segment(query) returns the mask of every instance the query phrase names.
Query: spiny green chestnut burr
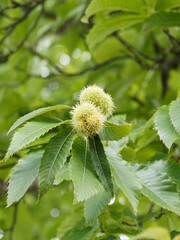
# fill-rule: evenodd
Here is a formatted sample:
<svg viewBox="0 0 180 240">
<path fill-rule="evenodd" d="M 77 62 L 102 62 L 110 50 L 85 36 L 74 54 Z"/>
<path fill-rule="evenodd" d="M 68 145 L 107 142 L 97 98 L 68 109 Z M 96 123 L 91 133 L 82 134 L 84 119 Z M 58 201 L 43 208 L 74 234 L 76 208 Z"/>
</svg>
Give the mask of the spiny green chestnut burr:
<svg viewBox="0 0 180 240">
<path fill-rule="evenodd" d="M 106 93 L 105 93 L 103 89 L 95 85 L 94 86 L 90 86 L 82 90 L 79 98 L 80 102 L 81 103 L 88 102 L 92 104 L 97 108 L 98 108 L 101 113 L 106 117 L 110 116 L 112 113 L 114 106 L 114 104 L 110 95 Z"/>
<path fill-rule="evenodd" d="M 84 102 L 84 103 L 76 105 L 71 113 L 72 115 L 72 123 L 74 127 L 75 130 L 79 133 L 81 133 L 85 135 L 86 136 L 92 136 L 96 134 L 100 129 L 102 129 L 104 121 L 104 117 L 93 104 L 86 102 Z"/>
</svg>

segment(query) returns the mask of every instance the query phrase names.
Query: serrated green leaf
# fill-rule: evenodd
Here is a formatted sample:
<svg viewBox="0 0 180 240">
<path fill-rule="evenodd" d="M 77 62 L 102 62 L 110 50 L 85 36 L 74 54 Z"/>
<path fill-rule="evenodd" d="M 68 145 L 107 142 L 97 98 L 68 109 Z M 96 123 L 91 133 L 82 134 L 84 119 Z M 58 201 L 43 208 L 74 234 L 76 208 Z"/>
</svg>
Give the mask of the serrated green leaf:
<svg viewBox="0 0 180 240">
<path fill-rule="evenodd" d="M 64 168 L 59 169 L 59 170 L 55 177 L 54 184 L 54 185 L 58 185 L 64 180 L 69 181 L 71 180 L 69 172 L 69 165 L 66 161 L 63 167 Z"/>
<path fill-rule="evenodd" d="M 81 201 L 85 200 L 89 198 L 103 189 L 102 185 L 101 184 L 97 178 L 92 166 L 90 153 L 87 147 L 87 141 L 86 141 L 81 137 L 77 137 L 79 138 L 76 138 L 73 144 L 72 153 L 72 157 L 70 163 L 70 174 L 74 184 L 74 188 L 75 194 L 77 201 Z"/>
<path fill-rule="evenodd" d="M 158 227 L 151 227 L 143 231 L 137 235 L 133 237 L 130 238 L 130 240 L 148 239 L 161 240 L 171 240 L 168 229 L 157 226 Z"/>
<path fill-rule="evenodd" d="M 95 221 L 100 214 L 101 214 L 108 204 L 110 202 L 111 198 L 110 194 L 105 191 L 102 191 L 97 194 L 93 196 L 85 202 L 84 211 L 84 215 L 86 220 L 88 224 L 90 224 Z"/>
<path fill-rule="evenodd" d="M 176 130 L 179 135 L 180 135 L 180 99 L 179 99 L 175 101 L 173 101 L 170 105 L 169 110 L 170 116 L 172 123 Z"/>
<path fill-rule="evenodd" d="M 115 14 L 113 15 L 108 18 L 102 19 L 95 24 L 87 36 L 87 42 L 90 49 L 94 48 L 96 45 L 106 39 L 107 36 L 118 30 L 123 30 L 133 26 L 135 24 L 143 21 L 144 19 L 145 18 L 141 15 L 139 15 L 131 13 L 127 13 L 123 12 L 125 13 Z"/>
<path fill-rule="evenodd" d="M 54 128 L 63 123 L 64 122 L 60 120 L 55 118 L 46 117 L 40 117 L 36 119 L 34 119 L 28 122 L 22 127 L 17 130 L 13 136 L 9 147 L 5 157 L 5 161 L 6 160 L 13 155 L 13 154 L 22 149 L 32 142 L 36 139 L 43 135 L 50 130 Z"/>
<path fill-rule="evenodd" d="M 21 159 L 19 161 L 15 168 L 14 168 L 12 173 L 10 176 L 8 190 L 7 204 L 8 208 L 13 202 L 16 202 L 20 200 L 24 195 L 27 190 L 36 178 L 37 177 L 41 159 L 44 151 L 40 150 L 39 151 L 35 151 L 28 154 Z"/>
<path fill-rule="evenodd" d="M 141 180 L 142 186 L 142 193 L 146 196 L 153 202 L 159 206 L 180 215 L 180 201 L 179 196 L 176 189 L 176 186 L 166 173 L 161 173 L 163 172 L 152 170 L 154 169 L 140 167 L 136 172 L 138 176 Z"/>
<path fill-rule="evenodd" d="M 143 26 L 143 30 L 146 31 L 151 31 L 155 29 L 166 29 L 170 27 L 180 26 L 180 13 L 174 12 L 160 12 L 152 15 L 148 18 L 145 21 Z"/>
<path fill-rule="evenodd" d="M 113 197 L 113 185 L 111 177 L 111 173 L 109 163 L 105 154 L 105 152 L 102 144 L 98 135 L 97 135 L 94 137 L 89 138 L 89 142 L 91 154 L 92 161 L 94 166 L 94 168 L 106 191 L 110 193 Z"/>
<path fill-rule="evenodd" d="M 160 138 L 166 146 L 168 148 L 170 148 L 175 140 L 178 138 L 178 135 L 173 125 L 172 124 L 170 117 L 169 112 L 168 106 L 163 106 L 159 108 L 156 113 L 154 122 Z"/>
<path fill-rule="evenodd" d="M 51 139 L 47 146 L 45 150 L 45 152 L 42 158 L 39 172 L 40 190 L 40 197 L 44 195 L 52 186 L 55 179 L 56 175 L 61 169 L 64 165 L 64 164 L 72 146 L 74 134 L 71 126 L 64 126 L 64 125 L 60 127 L 60 133 Z"/>
<path fill-rule="evenodd" d="M 132 127 L 130 124 L 122 124 L 120 125 L 108 122 L 105 122 L 104 128 L 100 131 L 99 135 L 102 140 L 108 140 L 112 141 L 115 140 L 119 140 L 123 138 L 124 137 L 128 136 L 130 134 Z"/>
<path fill-rule="evenodd" d="M 175 182 L 178 188 L 178 189 L 180 193 L 180 164 L 170 161 L 167 161 L 160 160 L 156 161 L 152 163 L 150 161 L 149 167 L 155 170 L 155 171 L 159 171 L 163 173 L 167 173 L 171 179 Z"/>
<path fill-rule="evenodd" d="M 56 105 L 54 106 L 46 107 L 35 110 L 34 111 L 27 114 L 17 120 L 12 126 L 8 132 L 8 134 L 15 129 L 25 122 L 33 118 L 45 113 L 56 110 L 67 109 L 71 109 L 71 107 L 64 105 Z"/>
<path fill-rule="evenodd" d="M 63 236 L 62 240 L 89 240 L 95 230 L 96 231 L 98 229 L 99 225 L 97 221 L 95 223 L 93 226 L 86 226 L 85 228 L 85 222 L 84 218 L 75 225 L 77 226 L 75 226 Z"/>
<path fill-rule="evenodd" d="M 155 7 L 155 10 L 159 11 L 163 11 L 173 8 L 180 7 L 180 0 L 158 0 Z"/>
<path fill-rule="evenodd" d="M 142 12 L 145 8 L 146 7 L 144 1 L 142 0 L 135 0 L 137 1 L 131 0 L 127 0 L 129 1 L 123 0 L 115 0 L 111 1 L 107 0 L 93 0 L 88 7 L 85 12 L 85 16 L 81 19 L 84 23 L 88 23 L 88 19 L 93 15 L 103 11 L 116 11 L 121 10 L 131 12 Z"/>
<path fill-rule="evenodd" d="M 138 178 L 133 170 L 127 165 L 125 161 L 124 162 L 119 154 L 118 154 L 113 150 L 109 148 L 106 148 L 106 154 L 110 163 L 112 169 L 112 173 L 116 182 L 116 183 L 125 195 L 131 204 L 133 208 L 135 213 L 137 212 L 137 207 L 139 202 L 141 186 L 139 178 Z"/>
</svg>

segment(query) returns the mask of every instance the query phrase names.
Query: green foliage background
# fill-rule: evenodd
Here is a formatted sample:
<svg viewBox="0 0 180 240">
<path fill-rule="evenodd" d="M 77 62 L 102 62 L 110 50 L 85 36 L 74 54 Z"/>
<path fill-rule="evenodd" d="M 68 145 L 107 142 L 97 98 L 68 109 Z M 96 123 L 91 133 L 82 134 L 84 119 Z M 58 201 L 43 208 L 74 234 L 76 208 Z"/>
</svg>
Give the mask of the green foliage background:
<svg viewBox="0 0 180 240">
<path fill-rule="evenodd" d="M 29 240 L 54 240 L 61 239 L 65 240 L 110 239 L 123 239 L 121 234 L 125 234 L 131 239 L 148 239 L 167 240 L 172 239 L 180 233 L 180 204 L 179 197 L 180 183 L 179 152 L 180 120 L 180 101 L 175 99 L 180 98 L 180 75 L 179 71 L 180 59 L 180 0 L 174 0 L 67 0 L 37 0 L 25 1 L 1 0 L 0 5 L 0 239 Z M 125 137 L 118 141 L 104 142 L 109 160 L 117 187 L 116 196 L 112 199 L 105 191 L 100 189 L 99 193 L 84 203 L 77 203 L 77 188 L 73 197 L 74 187 L 67 170 L 63 176 L 57 176 L 54 187 L 37 203 L 38 187 L 37 178 L 20 202 L 7 208 L 7 183 L 11 174 L 19 159 L 24 157 L 25 149 L 16 153 L 5 162 L 3 160 L 13 134 L 7 135 L 8 130 L 17 119 L 36 109 L 59 104 L 73 106 L 78 100 L 78 93 L 83 87 L 95 84 L 102 87 L 112 96 L 116 107 L 111 121 L 119 124 L 132 123 L 132 131 L 129 137 Z M 35 148 L 40 144 L 45 145 L 55 134 L 57 130 L 53 130 L 48 134 L 30 143 L 29 147 Z M 53 112 L 54 116 L 64 119 L 69 119 L 69 114 L 68 110 Z M 48 122 L 47 131 L 60 123 L 56 121 L 42 120 Z M 141 181 L 142 189 L 140 194 L 138 179 L 135 185 L 133 171 Z M 24 186 L 23 180 L 11 187 Z M 33 168 L 34 175 L 26 183 L 34 180 L 36 176 Z M 95 209 L 98 198 L 103 200 Z M 52 117 L 50 112 L 45 117 Z M 137 207 L 137 214 L 132 210 Z M 127 166 L 131 166 L 134 171 L 130 170 Z M 14 146 L 18 149 L 18 141 Z M 9 203 L 15 202 L 15 197 Z M 112 200 L 113 205 L 107 205 Z M 100 215 L 97 221 L 93 219 Z M 38 161 L 35 170 L 38 170 Z M 72 164 L 71 168 L 77 168 Z"/>
</svg>

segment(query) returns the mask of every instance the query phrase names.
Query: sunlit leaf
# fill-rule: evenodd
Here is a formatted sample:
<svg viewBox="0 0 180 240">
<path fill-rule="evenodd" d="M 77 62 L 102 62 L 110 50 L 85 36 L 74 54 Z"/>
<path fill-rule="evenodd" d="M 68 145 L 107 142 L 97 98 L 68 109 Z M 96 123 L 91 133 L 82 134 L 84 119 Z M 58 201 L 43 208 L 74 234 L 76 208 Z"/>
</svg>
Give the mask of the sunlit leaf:
<svg viewBox="0 0 180 240">
<path fill-rule="evenodd" d="M 143 0 L 137 0 L 135 1 L 131 0 L 125 1 L 127 0 L 115 0 L 111 1 L 107 0 L 92 0 L 90 4 L 86 10 L 85 15 L 82 19 L 83 22 L 87 23 L 89 18 L 93 15 L 103 11 L 116 11 L 121 10 L 129 12 L 140 12 L 144 10 L 145 9 L 145 5 Z"/>
</svg>

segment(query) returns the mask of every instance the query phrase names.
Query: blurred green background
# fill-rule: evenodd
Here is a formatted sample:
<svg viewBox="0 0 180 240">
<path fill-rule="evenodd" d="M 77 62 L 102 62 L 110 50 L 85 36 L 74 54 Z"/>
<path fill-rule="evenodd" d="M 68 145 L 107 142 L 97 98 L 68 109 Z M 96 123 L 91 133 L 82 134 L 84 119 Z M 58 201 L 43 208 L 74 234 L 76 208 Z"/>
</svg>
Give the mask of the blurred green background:
<svg viewBox="0 0 180 240">
<path fill-rule="evenodd" d="M 17 205 L 6 208 L 6 190 L 8 177 L 20 156 L 16 155 L 4 164 L 3 159 L 12 135 L 7 135 L 10 126 L 20 117 L 37 108 L 59 104 L 64 104 L 72 106 L 77 102 L 79 92 L 84 86 L 96 84 L 104 88 L 113 98 L 116 106 L 114 114 L 126 114 L 127 120 L 141 127 L 150 119 L 157 108 L 164 104 L 168 104 L 173 100 L 180 96 L 179 50 L 176 41 L 171 39 L 167 32 L 163 32 L 162 28 L 142 31 L 142 27 L 146 18 L 154 12 L 155 1 L 141 1 L 142 7 L 140 14 L 143 20 L 138 22 L 135 16 L 136 21 L 132 20 L 124 27 L 116 27 L 114 31 L 104 34 L 102 26 L 107 30 L 116 25 L 114 21 L 111 25 L 107 20 L 108 16 L 117 17 L 118 11 L 105 10 L 90 18 L 88 23 L 83 23 L 81 19 L 90 1 L 86 0 L 52 0 L 22 1 L 0 0 L 0 7 L 0 239 L 29 240 L 58 240 L 65 229 L 69 229 L 81 214 L 82 206 L 73 203 L 73 183 L 65 181 L 51 190 L 40 202 L 36 205 L 38 192 L 36 182 L 34 185 Z M 122 224 L 122 218 L 127 218 L 133 225 L 137 221 L 132 215 L 129 204 L 120 191 L 114 201 L 100 217 L 101 224 L 106 231 L 110 233 L 118 232 L 135 234 L 138 230 Z M 145 139 L 140 139 L 136 147 L 134 158 L 140 162 L 145 162 L 159 152 L 167 152 L 164 147 L 158 142 L 138 148 Z M 169 231 L 180 231 L 180 222 L 175 214 L 167 214 L 161 218 L 154 220 L 156 225 L 167 227 Z M 140 215 L 146 214 L 150 201 L 143 197 L 139 211 Z M 93 25 L 99 23 L 103 19 L 105 23 L 90 37 L 89 32 Z M 179 27 L 175 26 L 170 29 L 173 36 L 180 38 Z M 171 11 L 179 12 L 175 4 Z M 68 113 L 64 112 L 62 117 L 66 118 Z M 170 10 L 160 8 L 159 12 Z M 151 131 L 149 137 L 154 137 Z M 91 239 L 98 239 L 96 235 Z M 136 135 L 140 131 L 138 127 Z M 97 41 L 96 45 L 92 41 Z M 168 87 L 164 84 L 168 82 Z M 112 237 L 107 239 L 117 239 Z"/>
</svg>

